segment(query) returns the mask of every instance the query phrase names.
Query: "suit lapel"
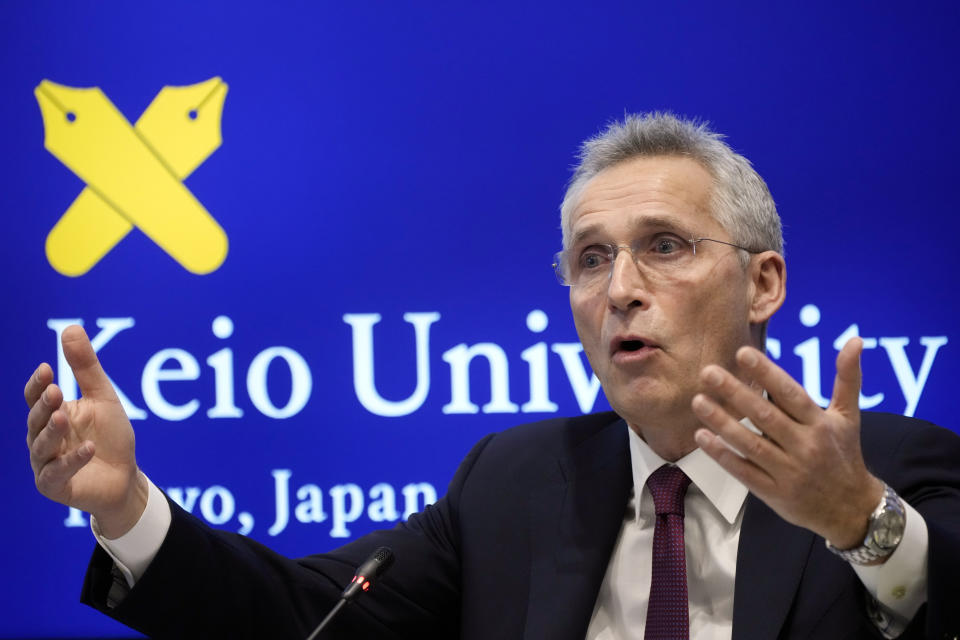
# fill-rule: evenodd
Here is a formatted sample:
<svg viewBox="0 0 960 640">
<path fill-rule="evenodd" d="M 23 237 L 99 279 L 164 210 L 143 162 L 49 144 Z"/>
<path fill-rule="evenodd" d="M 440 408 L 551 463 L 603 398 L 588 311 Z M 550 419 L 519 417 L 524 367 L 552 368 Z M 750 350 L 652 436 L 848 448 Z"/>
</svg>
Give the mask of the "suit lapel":
<svg viewBox="0 0 960 640">
<path fill-rule="evenodd" d="M 750 494 L 747 499 L 738 549 L 735 586 L 733 622 L 733 640 L 750 640 L 756 638 L 776 638 L 787 618 L 816 537 L 812 532 L 787 523 L 759 499 Z"/>
<path fill-rule="evenodd" d="M 556 461 L 542 482 L 531 491 L 529 508 L 531 539 L 531 576 L 525 635 L 527 639 L 583 640 L 616 538 L 620 530 L 632 485 L 628 440 L 625 422 L 619 420 L 572 448 L 568 457 Z"/>
</svg>

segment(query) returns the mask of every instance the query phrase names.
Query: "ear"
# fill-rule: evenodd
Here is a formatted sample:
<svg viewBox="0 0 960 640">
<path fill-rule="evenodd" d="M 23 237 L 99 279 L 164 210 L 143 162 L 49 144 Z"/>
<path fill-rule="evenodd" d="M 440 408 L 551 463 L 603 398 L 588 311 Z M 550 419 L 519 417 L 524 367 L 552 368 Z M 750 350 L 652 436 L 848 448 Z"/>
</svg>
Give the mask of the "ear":
<svg viewBox="0 0 960 640">
<path fill-rule="evenodd" d="M 761 324 L 768 321 L 784 302 L 786 293 L 786 271 L 784 259 L 780 254 L 773 251 L 769 251 L 753 256 L 750 266 L 750 274 L 751 278 L 749 320 L 751 324 Z"/>
</svg>

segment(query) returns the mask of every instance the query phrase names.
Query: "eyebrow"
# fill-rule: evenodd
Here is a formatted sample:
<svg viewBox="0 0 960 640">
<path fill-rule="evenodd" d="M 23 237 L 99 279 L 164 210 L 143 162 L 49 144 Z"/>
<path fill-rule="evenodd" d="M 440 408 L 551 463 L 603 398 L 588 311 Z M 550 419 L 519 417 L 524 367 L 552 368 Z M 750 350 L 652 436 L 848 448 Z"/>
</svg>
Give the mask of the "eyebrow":
<svg viewBox="0 0 960 640">
<path fill-rule="evenodd" d="M 644 215 L 630 222 L 629 226 L 632 231 L 643 230 L 661 230 L 672 231 L 682 235 L 686 238 L 695 236 L 692 232 L 683 226 L 672 216 L 658 215 Z M 601 234 L 604 229 L 604 225 L 597 223 L 592 223 L 575 232 L 569 246 L 576 246 L 588 237 Z"/>
</svg>

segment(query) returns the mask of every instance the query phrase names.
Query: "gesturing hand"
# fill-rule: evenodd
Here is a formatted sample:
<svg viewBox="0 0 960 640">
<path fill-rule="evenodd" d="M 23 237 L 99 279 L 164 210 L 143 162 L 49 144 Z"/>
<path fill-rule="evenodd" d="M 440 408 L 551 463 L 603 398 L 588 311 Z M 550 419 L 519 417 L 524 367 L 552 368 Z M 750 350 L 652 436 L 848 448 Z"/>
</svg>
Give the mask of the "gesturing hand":
<svg viewBox="0 0 960 640">
<path fill-rule="evenodd" d="M 819 534 L 839 548 L 851 548 L 861 544 L 866 534 L 868 517 L 883 495 L 883 483 L 868 471 L 863 460 L 860 444 L 860 413 L 858 405 L 861 377 L 859 361 L 863 341 L 856 337 L 847 343 L 837 357 L 837 371 L 832 399 L 825 411 L 810 398 L 801 385 L 759 351 L 751 347 L 741 347 L 735 357 L 745 376 L 765 389 L 770 400 L 764 398 L 723 368 L 715 365 L 706 366 L 700 373 L 705 392 L 694 396 L 692 407 L 705 428 L 698 429 L 694 437 L 701 448 L 785 520 Z M 764 436 L 751 432 L 739 423 L 737 416 L 747 416 Z"/>
<path fill-rule="evenodd" d="M 63 351 L 78 383 L 82 396 L 79 400 L 64 403 L 61 389 L 52 383 L 53 373 L 49 365 L 42 362 L 25 385 L 24 396 L 30 409 L 27 421 L 27 443 L 36 484 L 40 493 L 54 501 L 92 513 L 97 519 L 104 536 L 114 539 L 135 525 L 146 503 L 147 485 L 136 464 L 134 431 L 112 386 L 102 368 L 84 330 L 77 325 L 64 330 L 62 336 Z"/>
</svg>

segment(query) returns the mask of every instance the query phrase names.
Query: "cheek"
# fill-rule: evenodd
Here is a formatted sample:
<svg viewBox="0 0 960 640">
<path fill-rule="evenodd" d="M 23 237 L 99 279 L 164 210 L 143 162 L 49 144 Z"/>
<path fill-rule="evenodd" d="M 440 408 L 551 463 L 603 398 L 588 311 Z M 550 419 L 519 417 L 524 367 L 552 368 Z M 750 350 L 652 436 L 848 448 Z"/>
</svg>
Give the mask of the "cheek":
<svg viewBox="0 0 960 640">
<path fill-rule="evenodd" d="M 596 318 L 596 303 L 592 298 L 576 294 L 571 288 L 570 300 L 570 304 L 574 322 L 581 339 L 589 337 L 591 330 L 598 326 Z"/>
<path fill-rule="evenodd" d="M 737 348 L 749 341 L 748 306 L 745 301 L 745 295 L 741 295 L 740 283 L 727 281 L 719 284 L 700 298 L 694 308 L 687 309 L 688 314 L 685 326 L 695 336 L 694 345 L 699 352 L 698 368 L 712 362 L 728 367 L 733 361 L 734 354 Z"/>
<path fill-rule="evenodd" d="M 595 358 L 597 346 L 601 340 L 601 332 L 603 320 L 603 307 L 594 298 L 579 299 L 571 291 L 571 308 L 576 330 L 580 341 L 592 365 L 596 366 L 601 363 Z"/>
<path fill-rule="evenodd" d="M 748 304 L 742 273 L 736 272 L 702 281 L 685 283 L 685 286 L 677 288 L 678 295 L 663 298 L 661 304 L 666 319 L 671 322 L 671 332 L 686 345 L 692 365 L 704 364 L 708 361 L 716 361 L 719 356 L 726 356 L 718 352 L 728 350 L 731 344 L 741 345 L 745 335 L 749 337 Z"/>
</svg>

